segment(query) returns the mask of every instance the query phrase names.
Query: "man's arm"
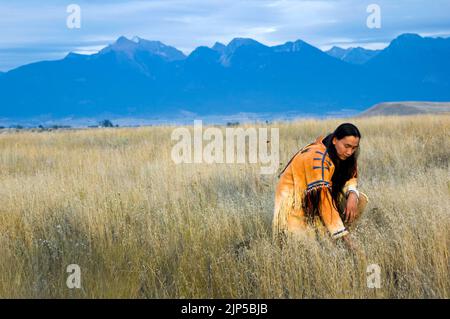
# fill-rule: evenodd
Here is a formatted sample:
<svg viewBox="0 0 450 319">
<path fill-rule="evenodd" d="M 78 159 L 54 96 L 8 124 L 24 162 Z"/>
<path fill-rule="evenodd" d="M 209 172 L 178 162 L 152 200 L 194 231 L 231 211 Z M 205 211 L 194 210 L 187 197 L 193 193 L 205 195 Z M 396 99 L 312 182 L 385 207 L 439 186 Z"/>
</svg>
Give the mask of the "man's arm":
<svg viewBox="0 0 450 319">
<path fill-rule="evenodd" d="M 348 232 L 342 221 L 338 211 L 333 203 L 333 200 L 331 194 L 331 176 L 327 161 L 323 161 L 320 159 L 324 154 L 314 151 L 305 156 L 304 165 L 304 170 L 308 187 L 307 188 L 304 200 L 306 215 L 308 209 L 312 211 L 314 207 L 309 207 L 307 206 L 314 202 L 314 197 L 320 196 L 317 204 L 320 216 L 324 224 L 333 238 L 335 239 L 346 236 Z"/>
<path fill-rule="evenodd" d="M 357 170 L 356 170 L 352 177 L 345 184 L 343 188 L 344 193 L 346 198 L 346 203 L 344 212 L 345 214 L 345 223 L 351 223 L 355 220 L 357 213 L 357 209 L 359 197 L 359 192 L 357 189 Z"/>
</svg>

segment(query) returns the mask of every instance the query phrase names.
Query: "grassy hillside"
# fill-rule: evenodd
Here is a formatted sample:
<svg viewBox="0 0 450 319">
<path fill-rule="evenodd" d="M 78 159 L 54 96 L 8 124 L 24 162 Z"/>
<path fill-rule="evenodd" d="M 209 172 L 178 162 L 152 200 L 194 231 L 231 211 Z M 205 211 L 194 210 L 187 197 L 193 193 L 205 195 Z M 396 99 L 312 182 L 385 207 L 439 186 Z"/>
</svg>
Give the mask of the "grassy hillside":
<svg viewBox="0 0 450 319">
<path fill-rule="evenodd" d="M 169 297 L 212 298 L 313 298 L 317 297 L 358 298 L 450 298 L 450 169 L 450 115 L 423 115 L 417 116 L 349 119 L 359 127 L 363 135 L 359 165 L 360 187 L 371 198 L 367 210 L 353 234 L 365 253 L 356 257 L 327 239 L 294 243 L 282 250 L 271 244 L 271 223 L 276 176 L 260 175 L 257 164 L 174 164 L 170 158 L 172 127 L 122 128 L 43 132 L 0 133 L 0 297 L 163 298 Z M 306 121 L 291 123 L 272 123 L 272 127 L 280 127 L 280 169 L 300 147 L 335 128 L 342 120 Z M 66 266 L 77 263 L 81 269 L 81 289 L 68 289 Z M 377 263 L 381 268 L 381 289 L 368 289 L 366 267 Z"/>
<path fill-rule="evenodd" d="M 377 104 L 370 108 L 360 114 L 360 116 L 382 116 L 405 115 L 432 114 L 450 113 L 450 102 L 386 102 Z"/>
</svg>

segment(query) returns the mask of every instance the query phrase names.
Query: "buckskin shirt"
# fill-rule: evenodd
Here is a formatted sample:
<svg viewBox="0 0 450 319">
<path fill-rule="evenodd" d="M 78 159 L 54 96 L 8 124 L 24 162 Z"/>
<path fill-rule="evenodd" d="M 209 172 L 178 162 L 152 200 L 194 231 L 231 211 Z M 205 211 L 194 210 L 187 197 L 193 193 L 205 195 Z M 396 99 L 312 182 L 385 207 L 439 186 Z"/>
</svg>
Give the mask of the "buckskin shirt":
<svg viewBox="0 0 450 319">
<path fill-rule="evenodd" d="M 277 239 L 282 234 L 297 234 L 304 231 L 307 219 L 311 218 L 314 220 L 320 219 L 321 221 L 333 238 L 339 238 L 349 234 L 332 199 L 331 192 L 332 183 L 331 181 L 335 168 L 333 163 L 327 153 L 327 149 L 322 141 L 324 136 L 319 136 L 315 142 L 306 146 L 295 155 L 288 164 L 280 176 L 280 179 L 276 189 L 274 210 L 273 229 L 274 238 Z M 346 182 L 343 189 L 344 195 L 353 190 L 360 198 L 360 193 L 356 190 L 357 184 L 357 171 L 355 171 L 353 177 Z M 364 207 L 358 207 L 359 211 Z"/>
</svg>

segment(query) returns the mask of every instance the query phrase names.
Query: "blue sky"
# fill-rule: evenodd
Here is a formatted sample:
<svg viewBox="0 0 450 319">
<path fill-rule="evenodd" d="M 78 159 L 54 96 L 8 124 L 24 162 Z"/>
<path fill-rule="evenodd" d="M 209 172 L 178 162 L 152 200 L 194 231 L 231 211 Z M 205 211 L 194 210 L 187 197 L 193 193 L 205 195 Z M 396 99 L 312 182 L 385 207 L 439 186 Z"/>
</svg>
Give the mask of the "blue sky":
<svg viewBox="0 0 450 319">
<path fill-rule="evenodd" d="M 88 54 L 96 52 L 122 35 L 131 38 L 135 35 L 150 40 L 159 40 L 166 44 L 174 46 L 186 53 L 201 45 L 211 46 L 217 41 L 227 44 L 233 37 L 250 37 L 268 45 L 274 45 L 299 39 L 306 41 L 322 49 L 327 49 L 334 45 L 343 47 L 358 46 L 369 48 L 382 48 L 401 33 L 418 33 L 424 36 L 450 36 L 450 0 L 369 0 L 315 0 L 311 1 L 295 0 L 150 0 L 146 1 L 92 0 L 85 1 L 77 0 L 32 0 L 12 1 L 0 0 L 0 71 L 6 71 L 21 65 L 40 60 L 50 60 L 63 58 L 70 51 Z M 369 15 L 366 11 L 368 4 L 378 4 L 381 10 L 381 29 L 369 29 L 365 21 Z M 69 4 L 78 4 L 81 9 L 81 29 L 69 29 L 65 23 L 69 14 L 66 10 Z"/>
</svg>

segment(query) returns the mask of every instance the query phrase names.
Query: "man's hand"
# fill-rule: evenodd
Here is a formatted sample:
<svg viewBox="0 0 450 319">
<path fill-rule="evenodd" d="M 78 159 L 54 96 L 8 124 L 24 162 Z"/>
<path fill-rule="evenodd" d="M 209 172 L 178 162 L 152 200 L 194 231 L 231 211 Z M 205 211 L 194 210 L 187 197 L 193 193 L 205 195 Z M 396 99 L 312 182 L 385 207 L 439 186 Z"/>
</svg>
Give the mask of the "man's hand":
<svg viewBox="0 0 450 319">
<path fill-rule="evenodd" d="M 357 209 L 358 199 L 357 195 L 353 192 L 350 192 L 347 199 L 346 203 L 346 207 L 344 211 L 345 215 L 345 222 L 352 224 L 355 219 L 357 215 Z"/>
<path fill-rule="evenodd" d="M 342 239 L 347 248 L 351 251 L 356 251 L 357 249 L 357 248 L 350 236 L 351 235 L 347 235 L 343 237 L 342 238 Z"/>
<path fill-rule="evenodd" d="M 349 234 L 341 238 L 343 241 L 348 250 L 356 257 L 361 260 L 364 260 L 365 256 L 364 252 L 358 244 L 353 241 L 350 234 Z"/>
</svg>

